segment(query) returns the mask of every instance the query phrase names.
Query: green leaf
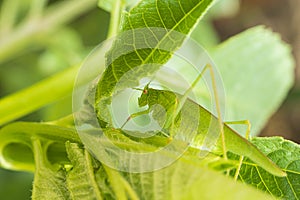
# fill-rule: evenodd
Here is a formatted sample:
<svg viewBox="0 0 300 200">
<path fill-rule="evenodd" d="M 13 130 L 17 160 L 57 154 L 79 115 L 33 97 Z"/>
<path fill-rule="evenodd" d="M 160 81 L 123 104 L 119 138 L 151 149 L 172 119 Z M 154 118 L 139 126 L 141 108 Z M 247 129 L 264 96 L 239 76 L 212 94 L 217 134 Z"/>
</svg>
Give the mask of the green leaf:
<svg viewBox="0 0 300 200">
<path fill-rule="evenodd" d="M 252 127 L 251 134 L 256 135 L 260 132 L 270 117 L 279 107 L 285 98 L 293 83 L 294 75 L 294 61 L 292 56 L 290 47 L 280 39 L 279 35 L 262 26 L 258 26 L 237 35 L 229 39 L 217 47 L 212 53 L 212 57 L 216 63 L 223 79 L 226 95 L 226 112 L 225 121 L 234 121 L 247 119 L 250 120 Z M 234 127 L 242 133 L 243 127 Z"/>
<path fill-rule="evenodd" d="M 98 187 L 95 176 L 94 171 L 91 155 L 87 151 L 80 148 L 78 144 L 74 143 L 67 142 L 66 147 L 68 154 L 70 160 L 73 166 L 73 167 L 67 174 L 67 178 L 66 180 L 68 189 L 73 200 L 74 199 L 97 199 L 102 200 L 101 192 Z"/>
<path fill-rule="evenodd" d="M 185 159 L 180 159 L 170 166 L 161 170 L 150 173 L 134 174 L 125 174 L 126 179 L 128 180 L 134 190 L 137 192 L 140 199 L 220 199 L 224 200 L 241 199 L 254 199 L 252 200 L 261 199 L 272 199 L 272 197 L 257 191 L 253 188 L 230 179 L 221 174 L 199 166 L 199 160 L 194 160 L 192 164 L 183 160 Z"/>
<path fill-rule="evenodd" d="M 240 173 L 240 179 L 244 182 L 252 185 L 277 197 L 284 199 L 293 200 L 300 199 L 300 146 L 297 144 L 279 137 L 271 137 L 269 138 L 257 137 L 252 139 L 252 142 L 263 152 L 287 173 L 287 177 L 275 177 L 259 167 L 248 160 L 245 160 Z"/>
<path fill-rule="evenodd" d="M 229 200 L 236 199 L 273 199 L 272 197 L 244 184 L 235 181 L 227 177 L 220 173 L 212 171 L 204 167 L 206 165 L 206 161 L 196 158 L 188 153 L 171 165 L 161 170 L 147 173 L 123 173 L 100 165 L 93 170 L 82 167 L 84 166 L 78 168 L 77 174 L 85 174 L 89 171 L 88 173 L 96 173 L 96 178 L 98 185 L 101 189 L 101 194 L 105 194 L 105 199 L 118 199 L 141 199 L 231 199 Z M 82 176 L 81 181 L 85 182 L 90 178 L 87 176 Z M 140 163 L 141 166 L 146 163 Z M 77 149 L 81 152 L 84 150 Z M 129 145 L 125 143 L 122 145 Z"/>
<path fill-rule="evenodd" d="M 157 1 L 152 0 L 148 1 L 142 1 L 135 7 L 130 10 L 130 12 L 125 14 L 123 22 L 121 25 L 121 32 L 125 34 L 116 40 L 106 56 L 108 65 L 98 84 L 95 104 L 98 118 L 101 122 L 102 127 L 112 123 L 107 105 L 111 103 L 111 97 L 118 82 L 129 70 L 135 69 L 136 71 L 132 77 L 126 79 L 126 84 L 122 87 L 133 87 L 138 85 L 138 81 L 146 75 L 150 75 L 159 69 L 160 65 L 156 65 L 139 70 L 139 66 L 144 67 L 145 64 L 163 64 L 170 58 L 175 50 L 180 47 L 184 39 L 184 34 L 188 34 L 196 23 L 205 12 L 211 4 L 212 0 L 190 1 L 179 0 L 167 1 L 159 0 Z M 149 48 L 135 49 L 129 53 L 125 51 L 125 55 L 118 56 L 118 52 L 138 46 L 145 46 Z M 177 35 L 174 31 L 182 33 L 183 35 Z M 165 47 L 169 50 L 169 52 L 160 48 Z M 151 44 L 149 47 L 149 40 Z"/>
<path fill-rule="evenodd" d="M 228 177 L 225 177 L 222 173 L 214 172 L 204 167 L 206 162 L 200 159 L 196 159 L 188 154 L 185 155 L 174 163 L 164 169 L 149 173 L 122 173 L 102 165 L 97 161 L 93 161 L 89 159 L 88 163 L 95 163 L 92 165 L 86 166 L 82 160 L 87 155 L 83 149 L 76 144 L 66 144 L 70 154 L 76 153 L 72 157 L 74 167 L 68 173 L 67 177 L 74 177 L 66 181 L 72 181 L 72 184 L 78 185 L 78 193 L 86 193 L 87 188 L 95 188 L 90 185 L 85 185 L 90 179 L 95 174 L 98 185 L 101 191 L 102 198 L 107 199 L 138 199 L 231 199 L 272 199 L 272 197 L 242 183 L 236 182 Z M 94 195 L 93 189 L 91 189 L 89 194 Z M 214 192 L 217 187 L 219 192 Z M 80 187 L 82 183 L 85 187 Z"/>
<path fill-rule="evenodd" d="M 65 180 L 66 175 L 62 168 L 55 168 L 47 161 L 47 157 L 45 152 L 45 147 L 47 147 L 47 143 L 42 144 L 40 140 L 34 140 L 33 143 L 34 148 L 35 164 L 36 167 L 34 179 L 32 195 L 32 199 L 49 199 L 51 200 L 60 199 L 62 200 L 69 199 L 69 193 L 66 187 Z"/>
<path fill-rule="evenodd" d="M 207 20 L 206 17 L 203 20 L 199 21 L 199 22 L 191 34 L 191 38 L 193 39 L 200 44 L 206 49 L 208 50 L 213 48 L 213 47 L 217 46 L 219 42 L 219 38 L 216 31 L 213 26 L 211 22 L 212 21 Z"/>
</svg>

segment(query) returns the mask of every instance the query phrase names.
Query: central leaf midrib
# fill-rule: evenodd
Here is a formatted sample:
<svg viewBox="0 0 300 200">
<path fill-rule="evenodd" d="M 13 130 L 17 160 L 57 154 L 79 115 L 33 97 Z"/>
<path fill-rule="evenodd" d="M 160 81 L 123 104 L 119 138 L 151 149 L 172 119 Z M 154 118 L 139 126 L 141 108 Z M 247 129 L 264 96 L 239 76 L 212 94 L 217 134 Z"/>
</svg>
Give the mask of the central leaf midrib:
<svg viewBox="0 0 300 200">
<path fill-rule="evenodd" d="M 200 2 L 195 6 L 186 14 L 185 14 L 183 18 L 180 19 L 178 23 L 177 23 L 170 29 L 169 30 L 164 37 L 160 40 L 159 41 L 155 48 L 153 49 L 149 55 L 144 61 L 142 59 L 142 64 L 146 64 L 149 60 L 155 51 L 159 49 L 160 44 L 169 36 L 171 32 L 175 30 L 187 17 L 191 15 L 192 12 L 200 6 L 203 2 L 202 0 L 201 2 Z M 159 14 L 159 8 L 156 6 L 157 11 Z M 157 4 L 158 0 L 156 0 L 156 4 Z M 163 20 L 160 21 L 163 23 Z M 165 28 L 166 30 L 168 29 L 166 28 Z M 180 0 L 179 3 L 180 5 Z"/>
</svg>

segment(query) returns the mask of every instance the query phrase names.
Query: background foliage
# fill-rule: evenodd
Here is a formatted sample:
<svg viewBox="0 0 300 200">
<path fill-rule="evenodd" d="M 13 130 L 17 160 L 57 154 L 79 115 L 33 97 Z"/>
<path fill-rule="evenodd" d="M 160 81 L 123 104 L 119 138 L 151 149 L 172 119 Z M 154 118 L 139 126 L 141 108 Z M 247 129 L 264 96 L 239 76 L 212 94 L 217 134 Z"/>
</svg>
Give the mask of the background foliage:
<svg viewBox="0 0 300 200">
<path fill-rule="evenodd" d="M 72 3 L 57 1 L 35 1 L 2 0 L 0 17 L 0 97 L 7 95 L 26 87 L 67 67 L 75 65 L 83 59 L 95 45 L 105 39 L 108 30 L 109 14 L 104 10 L 99 9 L 95 1 L 85 1 L 85 7 L 77 3 Z M 211 37 L 207 40 L 200 42 L 210 49 L 217 43 L 255 24 L 263 23 L 271 26 L 277 31 L 282 32 L 284 39 L 291 43 L 295 48 L 294 55 L 299 59 L 299 51 L 296 45 L 299 44 L 299 30 L 294 26 L 286 28 L 291 15 L 295 25 L 299 17 L 294 10 L 299 4 L 295 1 L 288 1 L 287 5 L 291 12 L 281 11 L 285 9 L 281 1 L 249 1 L 243 0 L 241 4 L 241 9 L 236 8 L 236 3 L 220 5 L 223 11 L 207 17 L 202 25 Z M 269 134 L 282 135 L 286 133 L 285 137 L 300 142 L 296 134 L 300 129 L 297 123 L 300 115 L 296 105 L 298 104 L 300 95 L 299 83 L 297 82 L 293 90 L 279 112 L 272 119 L 269 126 L 262 133 Z M 6 199 L 29 199 L 32 185 L 32 174 L 7 171 L 0 169 L 0 197 Z M 70 96 L 66 96 L 64 101 L 52 104 L 40 110 L 22 118 L 23 121 L 49 121 L 63 116 L 71 111 Z M 48 20 L 39 21 L 44 15 L 49 16 Z M 249 16 L 259 16 L 258 19 L 249 20 Z M 30 28 L 23 30 L 23 23 Z M 193 33 L 196 39 L 197 30 Z M 8 49 L 5 53 L 1 49 Z M 10 44 L 11 41 L 11 47 L 4 46 Z M 12 41 L 17 41 L 16 46 Z M 30 26 L 26 24 L 28 20 Z"/>
</svg>

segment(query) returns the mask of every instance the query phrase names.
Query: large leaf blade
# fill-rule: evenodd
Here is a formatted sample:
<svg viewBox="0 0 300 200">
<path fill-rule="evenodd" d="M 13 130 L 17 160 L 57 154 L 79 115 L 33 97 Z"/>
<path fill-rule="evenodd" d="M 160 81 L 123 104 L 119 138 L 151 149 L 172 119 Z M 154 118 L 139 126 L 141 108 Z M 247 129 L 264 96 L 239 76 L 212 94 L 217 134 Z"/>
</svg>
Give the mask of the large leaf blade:
<svg viewBox="0 0 300 200">
<path fill-rule="evenodd" d="M 66 182 L 70 195 L 74 199 L 97 199 L 101 200 L 102 196 L 101 192 L 96 182 L 96 178 L 94 172 L 93 174 L 94 169 L 92 164 L 92 160 L 91 156 L 87 151 L 80 148 L 78 144 L 74 143 L 66 142 L 66 149 L 68 153 L 69 158 L 73 166 L 72 170 L 67 173 Z"/>
<path fill-rule="evenodd" d="M 253 138 L 252 141 L 257 147 L 279 166 L 287 173 L 287 177 L 276 177 L 270 174 L 264 170 L 257 166 L 247 159 L 246 159 L 239 175 L 241 180 L 246 183 L 251 184 L 257 188 L 267 192 L 274 196 L 289 200 L 296 199 L 300 199 L 300 159 L 299 161 L 300 153 L 300 146 L 297 144 L 279 137 L 263 138 Z"/>
<path fill-rule="evenodd" d="M 107 123 L 111 123 L 110 115 L 107 106 L 111 100 L 111 96 L 114 91 L 116 85 L 123 75 L 134 68 L 148 64 L 163 64 L 171 57 L 174 51 L 180 47 L 184 39 L 185 35 L 189 33 L 192 28 L 209 7 L 213 0 L 201 0 L 185 1 L 181 0 L 169 1 L 152 1 L 142 1 L 128 13 L 124 17 L 123 23 L 121 25 L 121 32 L 126 34 L 117 40 L 107 54 L 107 67 L 98 83 L 96 101 L 96 107 L 98 118 Z M 128 87 L 133 87 L 138 85 L 138 81 L 145 76 L 157 71 L 161 65 L 154 65 L 156 66 L 144 68 L 138 71 L 137 75 L 133 76 L 135 80 L 125 79 L 130 83 L 126 83 Z M 136 45 L 145 47 L 141 49 L 135 49 Z M 127 48 L 131 48 L 131 52 L 126 52 Z M 156 27 L 156 29 L 151 29 L 151 27 Z M 148 45 L 150 40 L 151 45 Z M 181 34 L 176 34 L 176 32 Z"/>
<path fill-rule="evenodd" d="M 125 175 L 126 179 L 128 180 L 132 187 L 138 194 L 141 199 L 222 199 L 226 200 L 239 199 L 272 199 L 272 197 L 262 193 L 244 184 L 239 183 L 227 177 L 225 177 L 221 174 L 199 166 L 200 162 L 195 160 L 191 163 L 187 162 L 182 158 L 170 166 L 161 170 L 150 173 L 134 174 L 129 174 Z"/>
<path fill-rule="evenodd" d="M 270 117 L 279 107 L 285 98 L 293 83 L 294 75 L 294 60 L 292 56 L 290 47 L 276 34 L 262 26 L 258 26 L 250 29 L 231 38 L 217 47 L 212 53 L 212 57 L 216 63 L 221 74 L 226 92 L 226 107 L 227 109 L 225 119 L 227 121 L 235 121 L 247 119 L 251 122 L 252 127 L 251 134 L 257 136 Z M 244 127 L 235 127 L 241 133 Z"/>
</svg>

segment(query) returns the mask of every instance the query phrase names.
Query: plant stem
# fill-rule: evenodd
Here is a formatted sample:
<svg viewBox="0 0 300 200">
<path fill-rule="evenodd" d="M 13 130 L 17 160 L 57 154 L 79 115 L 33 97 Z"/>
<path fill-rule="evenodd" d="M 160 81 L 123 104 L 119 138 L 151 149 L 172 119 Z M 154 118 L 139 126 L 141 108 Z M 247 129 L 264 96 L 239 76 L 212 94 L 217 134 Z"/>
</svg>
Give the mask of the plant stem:
<svg viewBox="0 0 300 200">
<path fill-rule="evenodd" d="M 110 38 L 116 36 L 118 32 L 121 19 L 123 10 L 124 10 L 125 4 L 123 0 L 115 0 L 115 3 L 111 12 L 110 19 L 110 23 L 107 38 Z"/>
<path fill-rule="evenodd" d="M 28 21 L 19 26 L 13 33 L 6 37 L 0 37 L 0 63 L 5 61 L 14 56 L 24 48 L 37 39 L 37 36 L 40 36 L 44 34 L 47 34 L 62 25 L 70 21 L 84 12 L 90 9 L 96 5 L 96 0 L 78 0 L 74 1 L 65 1 L 61 2 L 54 6 L 48 9 L 46 15 L 40 19 L 32 18 Z"/>
<path fill-rule="evenodd" d="M 68 115 L 59 119 L 55 120 L 56 121 L 45 122 L 46 124 L 50 124 L 60 126 L 64 126 L 68 127 L 69 126 L 73 127 L 74 125 L 74 119 L 73 114 L 69 114 L 71 115 Z"/>
<path fill-rule="evenodd" d="M 42 123 L 24 122 L 15 122 L 17 123 L 12 123 L 6 126 L 0 130 L 0 166 L 9 169 L 30 171 L 34 171 L 34 163 L 28 159 L 26 163 L 24 161 L 24 156 L 28 158 L 27 152 L 22 151 L 24 148 L 10 148 L 12 143 L 15 147 L 26 146 L 32 149 L 32 140 L 37 139 L 45 141 L 50 141 L 54 142 L 58 144 L 59 143 L 63 146 L 66 141 L 80 143 L 80 139 L 75 129 L 71 128 L 64 127 L 51 125 Z M 55 156 L 60 154 L 60 149 L 54 149 L 54 152 L 50 155 Z M 10 159 L 10 155 L 14 155 L 14 159 Z"/>
<path fill-rule="evenodd" d="M 95 74 L 101 74 L 105 68 L 105 63 L 103 60 L 99 61 L 99 53 L 106 52 L 107 45 L 104 45 L 99 48 L 92 54 L 88 58 L 84 63 L 85 67 L 81 68 L 79 64 L 55 75 L 39 82 L 29 87 L 1 99 L 0 100 L 0 126 L 9 122 L 32 112 L 48 104 L 56 101 L 68 95 L 73 91 L 75 80 L 76 82 L 76 87 L 79 87 L 89 82 L 95 78 Z M 80 68 L 80 73 L 83 74 L 77 81 L 76 76 L 79 69 Z M 97 65 L 97 70 L 90 67 L 94 66 Z M 59 121 L 54 123 L 60 123 Z"/>
<path fill-rule="evenodd" d="M 64 71 L 52 77 L 46 79 L 30 87 L 15 93 L 0 100 L 0 126 L 11 121 L 27 114 L 45 105 L 55 101 L 71 93 L 72 91 L 75 79 L 79 66 L 75 66 Z"/>
</svg>

